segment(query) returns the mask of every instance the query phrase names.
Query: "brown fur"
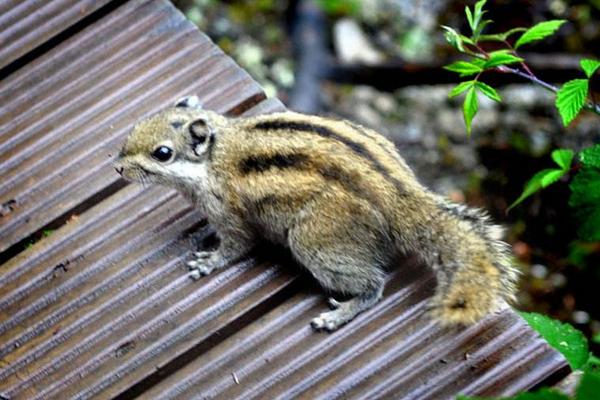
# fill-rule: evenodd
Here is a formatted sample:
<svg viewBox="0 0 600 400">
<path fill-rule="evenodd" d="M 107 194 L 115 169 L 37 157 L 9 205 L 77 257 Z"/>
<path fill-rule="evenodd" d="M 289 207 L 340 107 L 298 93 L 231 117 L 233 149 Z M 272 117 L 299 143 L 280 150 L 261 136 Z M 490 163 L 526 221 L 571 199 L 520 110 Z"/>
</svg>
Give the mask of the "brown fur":
<svg viewBox="0 0 600 400">
<path fill-rule="evenodd" d="M 500 241 L 500 229 L 490 223 L 483 212 L 451 203 L 423 187 L 390 142 L 376 132 L 349 122 L 288 112 L 248 118 L 230 119 L 196 107 L 197 99 L 191 98 L 138 123 L 124 145 L 119 162 L 124 177 L 133 180 L 169 185 L 178 189 L 207 214 L 221 237 L 221 247 L 214 253 L 199 252 L 189 264 L 195 277 L 226 265 L 242 256 L 262 237 L 287 246 L 295 257 L 327 289 L 348 294 L 353 299 L 342 303 L 330 300 L 335 309 L 312 320 L 316 328 L 335 329 L 380 299 L 384 280 L 383 269 L 397 252 L 416 253 L 436 270 L 439 284 L 431 303 L 431 314 L 444 324 L 469 324 L 502 307 L 513 297 L 516 272 L 511 266 L 506 245 Z M 162 144 L 173 150 L 173 159 L 160 162 L 151 155 Z"/>
</svg>

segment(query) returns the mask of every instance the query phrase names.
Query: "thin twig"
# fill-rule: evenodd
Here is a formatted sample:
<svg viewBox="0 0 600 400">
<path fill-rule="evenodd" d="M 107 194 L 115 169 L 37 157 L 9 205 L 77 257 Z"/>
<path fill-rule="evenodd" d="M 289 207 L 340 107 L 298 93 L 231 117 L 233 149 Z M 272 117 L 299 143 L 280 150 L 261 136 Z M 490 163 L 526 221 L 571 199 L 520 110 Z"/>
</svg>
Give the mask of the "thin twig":
<svg viewBox="0 0 600 400">
<path fill-rule="evenodd" d="M 501 72 L 514 74 L 524 78 L 554 93 L 558 92 L 559 88 L 553 85 L 541 80 L 535 76 L 522 71 L 518 69 L 505 66 L 500 66 L 495 69 Z M 600 115 L 600 105 L 592 103 L 585 103 L 584 108 L 597 114 Z"/>
<path fill-rule="evenodd" d="M 530 68 L 529 67 L 524 61 L 521 61 L 520 64 L 527 73 L 532 76 L 537 78 Z M 504 40 L 504 42 L 509 49 L 511 52 L 512 50 L 513 55 L 520 58 L 520 57 L 517 53 L 516 49 L 507 41 L 509 40 Z"/>
<path fill-rule="evenodd" d="M 558 92 L 559 88 L 555 86 L 541 80 L 534 75 L 527 73 L 515 68 L 512 68 L 504 65 L 497 67 L 498 71 L 506 73 L 511 73 L 522 77 L 545 88 L 546 89 L 555 93 Z"/>
</svg>

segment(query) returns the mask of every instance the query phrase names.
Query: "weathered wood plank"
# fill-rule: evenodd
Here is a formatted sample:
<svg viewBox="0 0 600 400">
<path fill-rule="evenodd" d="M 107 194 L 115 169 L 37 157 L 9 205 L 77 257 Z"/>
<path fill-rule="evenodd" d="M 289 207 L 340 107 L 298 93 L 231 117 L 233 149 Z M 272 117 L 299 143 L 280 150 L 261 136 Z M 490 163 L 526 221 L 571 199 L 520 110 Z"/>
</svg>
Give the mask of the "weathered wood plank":
<svg viewBox="0 0 600 400">
<path fill-rule="evenodd" d="M 50 1 L 30 0 L 2 0 L 0 4 L 0 68 L 4 67 L 61 32 L 110 2 L 110 0 L 54 0 Z"/>
<path fill-rule="evenodd" d="M 244 71 L 239 68 L 166 1 L 132 1 L 0 83 L 0 204 L 6 205 L 0 218 L 0 253 L 117 181 L 118 177 L 111 167 L 111 159 L 134 122 L 141 116 L 165 106 L 184 94 L 197 93 L 206 106 L 222 112 L 241 111 L 264 97 L 260 88 Z"/>
</svg>

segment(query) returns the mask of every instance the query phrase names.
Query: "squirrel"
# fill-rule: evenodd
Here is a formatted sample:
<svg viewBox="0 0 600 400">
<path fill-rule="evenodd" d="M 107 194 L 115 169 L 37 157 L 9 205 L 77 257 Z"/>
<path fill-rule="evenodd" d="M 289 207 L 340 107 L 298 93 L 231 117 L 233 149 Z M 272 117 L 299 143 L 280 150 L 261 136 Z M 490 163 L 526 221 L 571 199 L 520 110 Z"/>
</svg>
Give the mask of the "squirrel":
<svg viewBox="0 0 600 400">
<path fill-rule="evenodd" d="M 315 329 L 335 330 L 382 299 L 386 268 L 396 254 L 414 253 L 435 270 L 438 285 L 428 307 L 431 316 L 444 325 L 469 325 L 513 302 L 518 271 L 512 266 L 508 245 L 501 240 L 503 229 L 491 223 L 486 212 L 450 202 L 421 185 L 392 142 L 373 130 L 349 121 L 302 114 L 289 111 L 252 117 L 229 118 L 201 107 L 198 96 L 182 98 L 174 105 L 138 122 L 126 139 L 114 167 L 126 180 L 170 186 L 179 191 L 207 216 L 221 241 L 218 250 L 194 252 L 194 259 L 187 262 L 194 280 L 242 259 L 260 239 L 274 242 L 287 247 L 295 259 L 328 291 L 347 295 L 347 301 L 328 300 L 333 310 L 319 315 L 310 322 Z"/>
</svg>

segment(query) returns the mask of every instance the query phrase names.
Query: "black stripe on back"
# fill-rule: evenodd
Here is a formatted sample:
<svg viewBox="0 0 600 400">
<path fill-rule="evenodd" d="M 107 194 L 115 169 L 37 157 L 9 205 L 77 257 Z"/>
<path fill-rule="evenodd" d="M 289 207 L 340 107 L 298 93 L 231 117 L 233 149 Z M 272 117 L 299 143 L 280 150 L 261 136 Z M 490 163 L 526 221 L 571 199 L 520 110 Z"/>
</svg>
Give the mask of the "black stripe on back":
<svg viewBox="0 0 600 400">
<path fill-rule="evenodd" d="M 372 140 L 387 154 L 391 157 L 397 159 L 402 156 L 396 151 L 391 151 L 385 146 L 377 142 L 373 134 L 363 127 L 350 121 L 343 121 L 350 127 L 360 134 Z"/>
<path fill-rule="evenodd" d="M 254 172 L 263 172 L 273 168 L 283 169 L 290 168 L 294 168 L 298 169 L 306 166 L 308 159 L 309 159 L 307 155 L 300 153 L 291 153 L 289 154 L 259 155 L 252 155 L 240 161 L 239 166 L 239 170 L 245 175 Z"/>
<path fill-rule="evenodd" d="M 291 130 L 314 133 L 320 136 L 333 139 L 342 143 L 346 146 L 353 152 L 368 162 L 376 171 L 382 175 L 395 186 L 399 193 L 405 193 L 402 185 L 398 180 L 391 176 L 389 172 L 373 155 L 363 144 L 355 142 L 326 127 L 306 122 L 296 121 L 274 120 L 267 120 L 255 124 L 251 129 L 264 130 Z"/>
</svg>

